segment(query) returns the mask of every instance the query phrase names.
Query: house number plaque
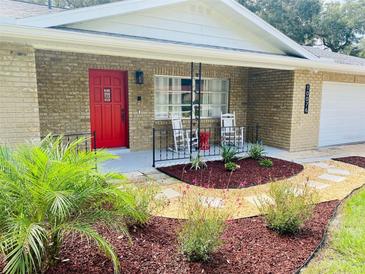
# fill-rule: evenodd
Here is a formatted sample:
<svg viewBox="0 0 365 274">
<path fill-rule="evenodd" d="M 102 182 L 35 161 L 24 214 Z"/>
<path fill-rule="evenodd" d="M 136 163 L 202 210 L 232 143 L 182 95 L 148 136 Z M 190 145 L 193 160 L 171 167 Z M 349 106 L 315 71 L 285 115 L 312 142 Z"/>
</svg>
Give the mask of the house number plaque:
<svg viewBox="0 0 365 274">
<path fill-rule="evenodd" d="M 310 84 L 307 84 L 305 88 L 305 92 L 304 107 L 304 114 L 308 114 L 309 113 L 309 109 L 310 93 Z"/>
<path fill-rule="evenodd" d="M 104 102 L 111 102 L 111 88 L 104 88 L 103 92 L 104 98 Z"/>
</svg>

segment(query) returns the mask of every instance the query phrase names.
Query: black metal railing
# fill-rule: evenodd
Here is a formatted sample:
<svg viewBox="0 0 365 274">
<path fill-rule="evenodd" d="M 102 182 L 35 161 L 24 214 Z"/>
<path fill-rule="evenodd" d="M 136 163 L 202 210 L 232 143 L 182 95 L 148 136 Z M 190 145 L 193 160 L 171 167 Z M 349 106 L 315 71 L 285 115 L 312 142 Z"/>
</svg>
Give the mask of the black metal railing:
<svg viewBox="0 0 365 274">
<path fill-rule="evenodd" d="M 253 126 L 237 127 L 227 127 L 223 128 L 219 127 L 208 127 L 193 129 L 192 134 L 189 129 L 172 129 L 171 127 L 159 128 L 153 128 L 153 167 L 155 167 L 156 163 L 169 161 L 190 159 L 199 155 L 203 157 L 216 156 L 221 155 L 223 146 L 230 146 L 235 148 L 240 153 L 244 153 L 248 151 L 250 144 L 260 142 L 260 132 L 258 124 Z"/>
<path fill-rule="evenodd" d="M 67 145 L 71 143 L 72 142 L 77 141 L 82 139 L 82 142 L 78 143 L 75 148 L 77 153 L 82 152 L 80 151 L 87 152 L 94 152 L 95 154 L 95 168 L 97 168 L 96 153 L 96 133 L 95 131 L 93 132 L 85 132 L 66 134 L 55 134 L 47 135 L 52 137 L 53 138 L 62 138 L 62 145 Z M 41 139 L 43 139 L 48 136 L 42 136 Z"/>
<path fill-rule="evenodd" d="M 94 132 L 79 132 L 81 133 L 61 134 L 55 134 L 47 135 L 52 137 L 53 138 L 57 138 L 61 137 L 63 145 L 66 145 L 78 140 L 83 139 L 83 141 L 79 143 L 76 147 L 77 152 L 80 151 L 84 151 L 88 152 L 90 151 L 94 151 L 96 147 L 96 133 Z M 41 139 L 43 139 L 48 136 L 42 136 Z"/>
</svg>

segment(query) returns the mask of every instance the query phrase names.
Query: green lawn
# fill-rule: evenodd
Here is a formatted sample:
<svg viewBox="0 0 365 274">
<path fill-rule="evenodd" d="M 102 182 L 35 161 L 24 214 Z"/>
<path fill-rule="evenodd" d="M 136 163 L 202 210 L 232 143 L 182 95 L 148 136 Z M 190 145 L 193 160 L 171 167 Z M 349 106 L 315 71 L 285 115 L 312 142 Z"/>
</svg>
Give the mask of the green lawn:
<svg viewBox="0 0 365 274">
<path fill-rule="evenodd" d="M 303 273 L 365 273 L 365 188 L 364 188 L 347 200 L 339 213 L 339 217 L 330 228 L 330 236 L 328 245 L 320 254 L 309 266 Z"/>
</svg>

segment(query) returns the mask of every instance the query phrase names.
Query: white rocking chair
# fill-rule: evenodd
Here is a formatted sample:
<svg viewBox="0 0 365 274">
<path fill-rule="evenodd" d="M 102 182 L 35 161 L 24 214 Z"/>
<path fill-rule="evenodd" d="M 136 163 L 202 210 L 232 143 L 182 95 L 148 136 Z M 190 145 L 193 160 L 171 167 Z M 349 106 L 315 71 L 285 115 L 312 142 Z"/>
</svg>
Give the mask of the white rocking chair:
<svg viewBox="0 0 365 274">
<path fill-rule="evenodd" d="M 226 146 L 230 146 L 243 147 L 245 138 L 244 133 L 244 128 L 242 127 L 236 127 L 236 124 L 235 113 L 232 114 L 230 113 L 225 114 L 221 113 L 221 144 Z"/>
<path fill-rule="evenodd" d="M 186 150 L 190 151 L 190 147 L 191 145 L 193 149 L 198 147 L 198 133 L 197 129 L 192 131 L 192 137 L 191 139 L 190 129 L 184 129 L 181 117 L 176 115 L 173 115 L 171 120 L 172 124 L 173 135 L 174 141 L 174 151 L 177 152 L 182 150 Z"/>
</svg>

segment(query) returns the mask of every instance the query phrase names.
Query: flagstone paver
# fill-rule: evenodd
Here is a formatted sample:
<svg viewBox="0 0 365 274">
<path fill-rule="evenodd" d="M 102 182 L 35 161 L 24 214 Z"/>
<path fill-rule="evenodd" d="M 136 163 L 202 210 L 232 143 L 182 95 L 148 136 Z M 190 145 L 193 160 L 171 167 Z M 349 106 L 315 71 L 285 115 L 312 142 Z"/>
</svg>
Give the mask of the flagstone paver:
<svg viewBox="0 0 365 274">
<path fill-rule="evenodd" d="M 317 163 L 311 163 L 310 165 L 325 169 L 332 168 L 333 168 L 335 167 L 327 163 L 323 162 L 319 162 Z"/>
<path fill-rule="evenodd" d="M 330 186 L 327 184 L 325 184 L 314 181 L 310 181 L 307 183 L 309 187 L 319 190 L 322 190 L 327 188 Z"/>
<path fill-rule="evenodd" d="M 214 197 L 205 197 L 203 196 L 199 198 L 200 201 L 204 207 L 222 208 L 224 207 L 224 203 L 223 199 Z"/>
<path fill-rule="evenodd" d="M 341 176 L 334 175 L 326 173 L 318 177 L 320 179 L 321 179 L 329 181 L 338 183 L 342 182 L 347 179 L 346 178 Z"/>
<path fill-rule="evenodd" d="M 351 174 L 350 171 L 342 169 L 330 168 L 332 169 L 327 169 L 327 171 L 328 173 L 340 175 L 347 176 Z"/>
<path fill-rule="evenodd" d="M 250 203 L 256 205 L 261 205 L 261 202 L 266 201 L 272 203 L 274 203 L 273 199 L 269 196 L 265 194 L 262 194 L 258 195 L 246 197 L 244 199 Z"/>
<path fill-rule="evenodd" d="M 183 195 L 179 192 L 174 190 L 175 189 L 167 188 L 156 195 L 156 199 L 164 199 L 162 198 L 172 199 L 177 198 L 182 196 Z"/>
</svg>

